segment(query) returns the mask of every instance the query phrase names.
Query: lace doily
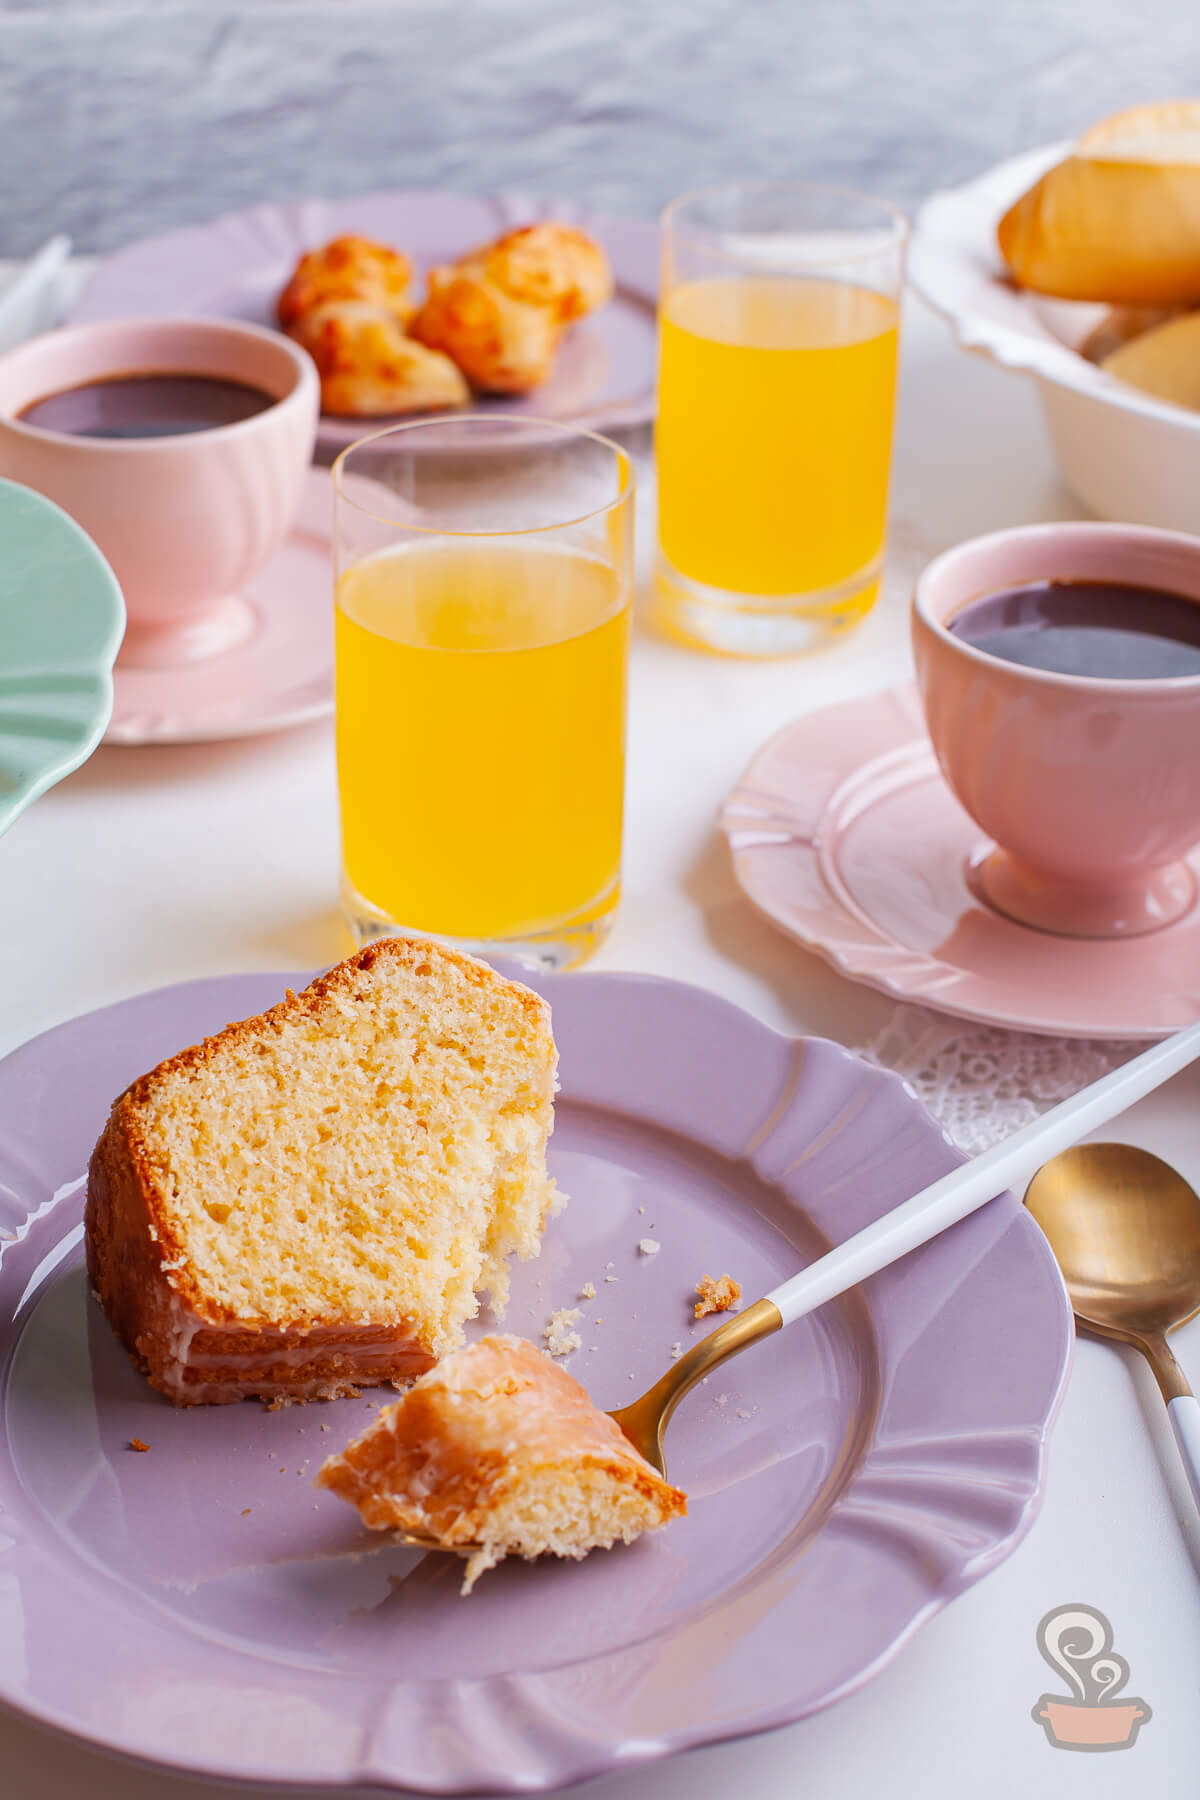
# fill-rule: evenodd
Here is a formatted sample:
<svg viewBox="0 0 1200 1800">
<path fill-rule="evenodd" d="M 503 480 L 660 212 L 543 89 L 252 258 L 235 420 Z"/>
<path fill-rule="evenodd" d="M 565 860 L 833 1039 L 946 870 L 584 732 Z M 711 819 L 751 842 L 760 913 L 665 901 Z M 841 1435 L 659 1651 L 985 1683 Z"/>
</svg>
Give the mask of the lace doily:
<svg viewBox="0 0 1200 1800">
<path fill-rule="evenodd" d="M 974 1155 L 1004 1138 L 1136 1054 L 1142 1045 L 1126 1042 L 1065 1039 L 1015 1032 L 955 1019 L 921 1007 L 902 1004 L 876 1038 L 858 1051 L 866 1060 L 900 1074 L 963 1150 Z"/>
</svg>

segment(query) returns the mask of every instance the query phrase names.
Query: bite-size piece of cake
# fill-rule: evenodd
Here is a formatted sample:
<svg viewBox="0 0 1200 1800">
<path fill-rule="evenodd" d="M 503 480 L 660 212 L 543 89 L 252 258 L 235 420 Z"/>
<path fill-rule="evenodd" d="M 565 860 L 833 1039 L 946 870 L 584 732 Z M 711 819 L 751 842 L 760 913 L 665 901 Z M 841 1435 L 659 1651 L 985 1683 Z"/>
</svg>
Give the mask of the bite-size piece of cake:
<svg viewBox="0 0 1200 1800">
<path fill-rule="evenodd" d="M 235 1023 L 142 1076 L 115 1103 L 89 1169 L 85 1224 L 89 1277 L 114 1330 L 153 1385 L 178 1404 L 219 1403 L 254 1396 L 280 1401 L 328 1398 L 420 1373 L 457 1344 L 484 1291 L 499 1310 L 507 1297 L 507 1257 L 537 1255 L 544 1224 L 560 1200 L 544 1160 L 553 1121 L 556 1054 L 546 1002 L 472 958 L 416 938 L 376 942 L 258 1017 Z"/>
<path fill-rule="evenodd" d="M 641 1457 L 611 1418 L 596 1408 L 579 1382 L 525 1339 L 494 1334 L 448 1355 L 393 1404 L 383 1408 L 365 1431 L 321 1466 L 315 1482 L 355 1505 L 367 1527 L 435 1538 L 442 1547 L 468 1555 L 463 1592 L 468 1593 L 479 1575 L 510 1554 L 532 1559 L 547 1553 L 580 1560 L 590 1550 L 632 1540 L 686 1513 L 686 1498 Z"/>
</svg>

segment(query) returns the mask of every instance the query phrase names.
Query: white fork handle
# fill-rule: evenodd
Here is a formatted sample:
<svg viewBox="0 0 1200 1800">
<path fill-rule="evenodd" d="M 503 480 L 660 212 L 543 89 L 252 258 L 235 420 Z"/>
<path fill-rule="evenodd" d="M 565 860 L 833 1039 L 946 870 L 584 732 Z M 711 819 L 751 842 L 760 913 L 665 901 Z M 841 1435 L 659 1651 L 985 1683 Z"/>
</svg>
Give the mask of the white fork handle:
<svg viewBox="0 0 1200 1800">
<path fill-rule="evenodd" d="M 1191 1395 L 1184 1397 L 1175 1397 L 1168 1402 L 1168 1414 L 1196 1506 L 1200 1508 L 1200 1400 Z"/>
<path fill-rule="evenodd" d="M 1027 1181 L 1041 1164 L 1103 1124 L 1200 1057 L 1200 1024 L 1195 1024 L 1158 1043 L 889 1212 L 765 1296 L 777 1307 L 784 1326 L 817 1308 L 941 1233 L 1015 1183 Z M 1200 1454 L 1192 1460 L 1193 1471 L 1200 1462 Z"/>
</svg>

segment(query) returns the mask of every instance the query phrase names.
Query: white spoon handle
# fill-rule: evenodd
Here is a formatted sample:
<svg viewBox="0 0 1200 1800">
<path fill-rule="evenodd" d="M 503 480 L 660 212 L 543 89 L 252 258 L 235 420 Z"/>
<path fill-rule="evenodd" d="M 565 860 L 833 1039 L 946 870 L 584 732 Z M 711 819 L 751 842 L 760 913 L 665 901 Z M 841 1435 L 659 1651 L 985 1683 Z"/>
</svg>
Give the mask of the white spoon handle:
<svg viewBox="0 0 1200 1800">
<path fill-rule="evenodd" d="M 1172 1398 L 1168 1403 L 1168 1414 L 1180 1454 L 1196 1505 L 1200 1508 L 1200 1399 L 1190 1396 Z"/>
<path fill-rule="evenodd" d="M 1109 1120 L 1200 1057 L 1200 1024 L 1192 1025 L 1157 1044 L 906 1201 L 767 1295 L 786 1326 L 917 1248 L 1016 1183 L 1027 1181 L 1040 1165 Z M 1193 1471 L 1200 1463 L 1200 1453 L 1192 1461 Z"/>
</svg>

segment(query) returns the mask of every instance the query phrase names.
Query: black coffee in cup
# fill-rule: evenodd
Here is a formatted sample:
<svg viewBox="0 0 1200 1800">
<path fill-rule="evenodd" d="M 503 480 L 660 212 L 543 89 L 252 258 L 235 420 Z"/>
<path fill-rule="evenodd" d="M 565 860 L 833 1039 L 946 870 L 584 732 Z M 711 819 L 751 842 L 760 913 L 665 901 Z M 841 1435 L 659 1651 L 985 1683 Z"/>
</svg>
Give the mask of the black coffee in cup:
<svg viewBox="0 0 1200 1800">
<path fill-rule="evenodd" d="M 970 601 L 946 621 L 946 628 L 964 643 L 1001 660 L 1053 673 L 1113 680 L 1165 679 L 1200 675 L 1200 602 L 1162 589 L 1089 580 L 1051 580 L 1023 584 Z"/>
</svg>

